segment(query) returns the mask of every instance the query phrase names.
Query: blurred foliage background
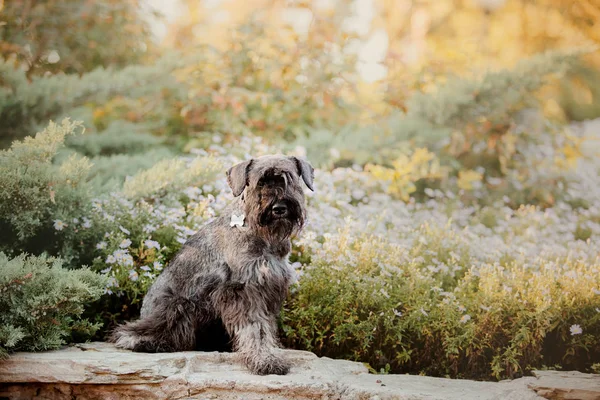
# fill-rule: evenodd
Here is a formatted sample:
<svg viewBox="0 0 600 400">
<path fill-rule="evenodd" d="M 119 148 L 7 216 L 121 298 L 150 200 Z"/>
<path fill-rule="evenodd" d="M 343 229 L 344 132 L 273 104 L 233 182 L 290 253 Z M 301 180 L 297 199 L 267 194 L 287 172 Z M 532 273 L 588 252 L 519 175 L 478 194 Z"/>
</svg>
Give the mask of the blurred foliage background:
<svg viewBox="0 0 600 400">
<path fill-rule="evenodd" d="M 0 265 L 0 304 L 14 304 L 13 310 L 0 312 L 0 357 L 12 351 L 46 349 L 95 334 L 98 339 L 117 322 L 136 317 L 145 291 L 194 229 L 219 213 L 230 197 L 222 170 L 240 160 L 277 150 L 306 157 L 318 168 L 317 179 L 324 191 L 309 198 L 311 224 L 290 257 L 301 278 L 286 304 L 280 327 L 286 345 L 366 362 L 377 372 L 405 372 L 484 379 L 515 377 L 537 367 L 600 370 L 600 276 L 596 240 L 600 233 L 599 152 L 600 75 L 600 0 L 237 0 L 0 0 Z M 61 293 L 71 289 L 75 300 L 67 303 Z M 93 271 L 69 274 L 87 264 Z M 28 304 L 23 291 L 37 300 Z"/>
</svg>

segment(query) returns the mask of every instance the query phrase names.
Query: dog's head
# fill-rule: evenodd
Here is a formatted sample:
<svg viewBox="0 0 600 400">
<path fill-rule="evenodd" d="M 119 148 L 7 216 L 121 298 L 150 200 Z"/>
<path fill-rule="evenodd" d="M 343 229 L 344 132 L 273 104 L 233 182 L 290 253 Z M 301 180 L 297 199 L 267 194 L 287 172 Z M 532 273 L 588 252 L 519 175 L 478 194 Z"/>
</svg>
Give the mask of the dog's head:
<svg viewBox="0 0 600 400">
<path fill-rule="evenodd" d="M 227 179 L 235 197 L 241 195 L 249 225 L 268 240 L 281 240 L 286 239 L 302 228 L 305 220 L 304 193 L 301 184 L 301 179 L 311 191 L 313 188 L 313 168 L 307 161 L 294 157 L 275 155 L 269 155 L 239 163 L 227 170 Z"/>
</svg>

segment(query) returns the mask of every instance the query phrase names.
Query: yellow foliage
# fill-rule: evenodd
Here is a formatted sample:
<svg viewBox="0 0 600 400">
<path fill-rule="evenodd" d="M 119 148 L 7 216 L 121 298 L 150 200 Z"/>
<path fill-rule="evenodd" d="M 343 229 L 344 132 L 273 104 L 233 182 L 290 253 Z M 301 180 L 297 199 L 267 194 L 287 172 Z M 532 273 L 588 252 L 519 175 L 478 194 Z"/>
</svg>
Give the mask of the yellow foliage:
<svg viewBox="0 0 600 400">
<path fill-rule="evenodd" d="M 474 189 L 474 183 L 481 182 L 483 178 L 483 174 L 479 172 L 472 170 L 461 170 L 458 174 L 458 180 L 457 184 L 460 189 L 466 190 L 470 190 Z"/>
<path fill-rule="evenodd" d="M 138 173 L 126 181 L 123 187 L 123 193 L 127 198 L 136 199 L 150 196 L 170 190 L 181 190 L 186 187 L 191 186 L 199 186 L 214 179 L 217 173 L 222 170 L 222 166 L 219 161 L 211 157 L 200 157 L 188 163 L 182 159 L 172 159 L 160 161 L 151 168 Z"/>
<path fill-rule="evenodd" d="M 569 135 L 566 135 L 566 143 L 559 150 L 559 154 L 555 158 L 555 164 L 558 168 L 565 169 L 569 169 L 574 168 L 577 164 L 578 160 L 583 156 L 582 148 L 583 142 L 587 139 L 583 138 L 580 138 Z"/>
<path fill-rule="evenodd" d="M 417 148 L 410 156 L 406 155 L 402 155 L 392 163 L 393 168 L 389 168 L 377 165 L 368 164 L 366 168 L 375 178 L 390 182 L 388 192 L 392 195 L 404 201 L 408 201 L 411 194 L 416 191 L 415 182 L 424 179 L 429 179 L 436 180 L 444 178 L 445 174 L 445 170 L 440 165 L 439 160 L 436 155 L 425 148 Z"/>
</svg>

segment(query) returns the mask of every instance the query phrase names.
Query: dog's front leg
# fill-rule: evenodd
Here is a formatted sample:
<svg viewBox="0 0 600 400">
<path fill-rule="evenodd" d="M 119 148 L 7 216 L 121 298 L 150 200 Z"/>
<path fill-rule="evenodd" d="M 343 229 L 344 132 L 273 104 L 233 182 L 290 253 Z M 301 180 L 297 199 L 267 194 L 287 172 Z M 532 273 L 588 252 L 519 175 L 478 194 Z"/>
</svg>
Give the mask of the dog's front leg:
<svg viewBox="0 0 600 400">
<path fill-rule="evenodd" d="M 269 315 L 249 309 L 249 304 L 240 299 L 234 302 L 230 302 L 220 315 L 228 332 L 234 338 L 234 349 L 241 357 L 244 364 L 249 368 L 251 372 L 260 375 L 274 374 L 283 375 L 289 373 L 289 363 L 278 354 L 277 327 L 274 315 Z"/>
<path fill-rule="evenodd" d="M 289 365 L 286 360 L 276 354 L 278 347 L 273 327 L 275 324 L 271 321 L 260 320 L 256 321 L 248 321 L 237 328 L 234 334 L 234 341 L 236 350 L 240 355 L 245 365 L 254 373 L 260 375 L 274 374 L 283 375 L 289 373 Z"/>
</svg>

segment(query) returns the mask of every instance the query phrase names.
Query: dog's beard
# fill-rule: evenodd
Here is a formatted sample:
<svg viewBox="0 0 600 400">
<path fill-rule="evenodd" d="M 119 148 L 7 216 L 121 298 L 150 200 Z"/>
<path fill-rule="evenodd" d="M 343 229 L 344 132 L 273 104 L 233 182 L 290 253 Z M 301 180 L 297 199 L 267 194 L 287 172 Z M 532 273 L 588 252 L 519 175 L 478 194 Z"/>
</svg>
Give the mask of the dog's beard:
<svg viewBox="0 0 600 400">
<path fill-rule="evenodd" d="M 257 227 L 260 234 L 267 240 L 271 242 L 280 242 L 288 239 L 300 231 L 304 224 L 304 213 L 301 205 L 295 201 L 287 199 L 285 202 L 288 208 L 286 217 L 276 217 L 272 212 L 272 208 L 276 201 L 270 203 L 260 211 L 257 220 Z"/>
</svg>

